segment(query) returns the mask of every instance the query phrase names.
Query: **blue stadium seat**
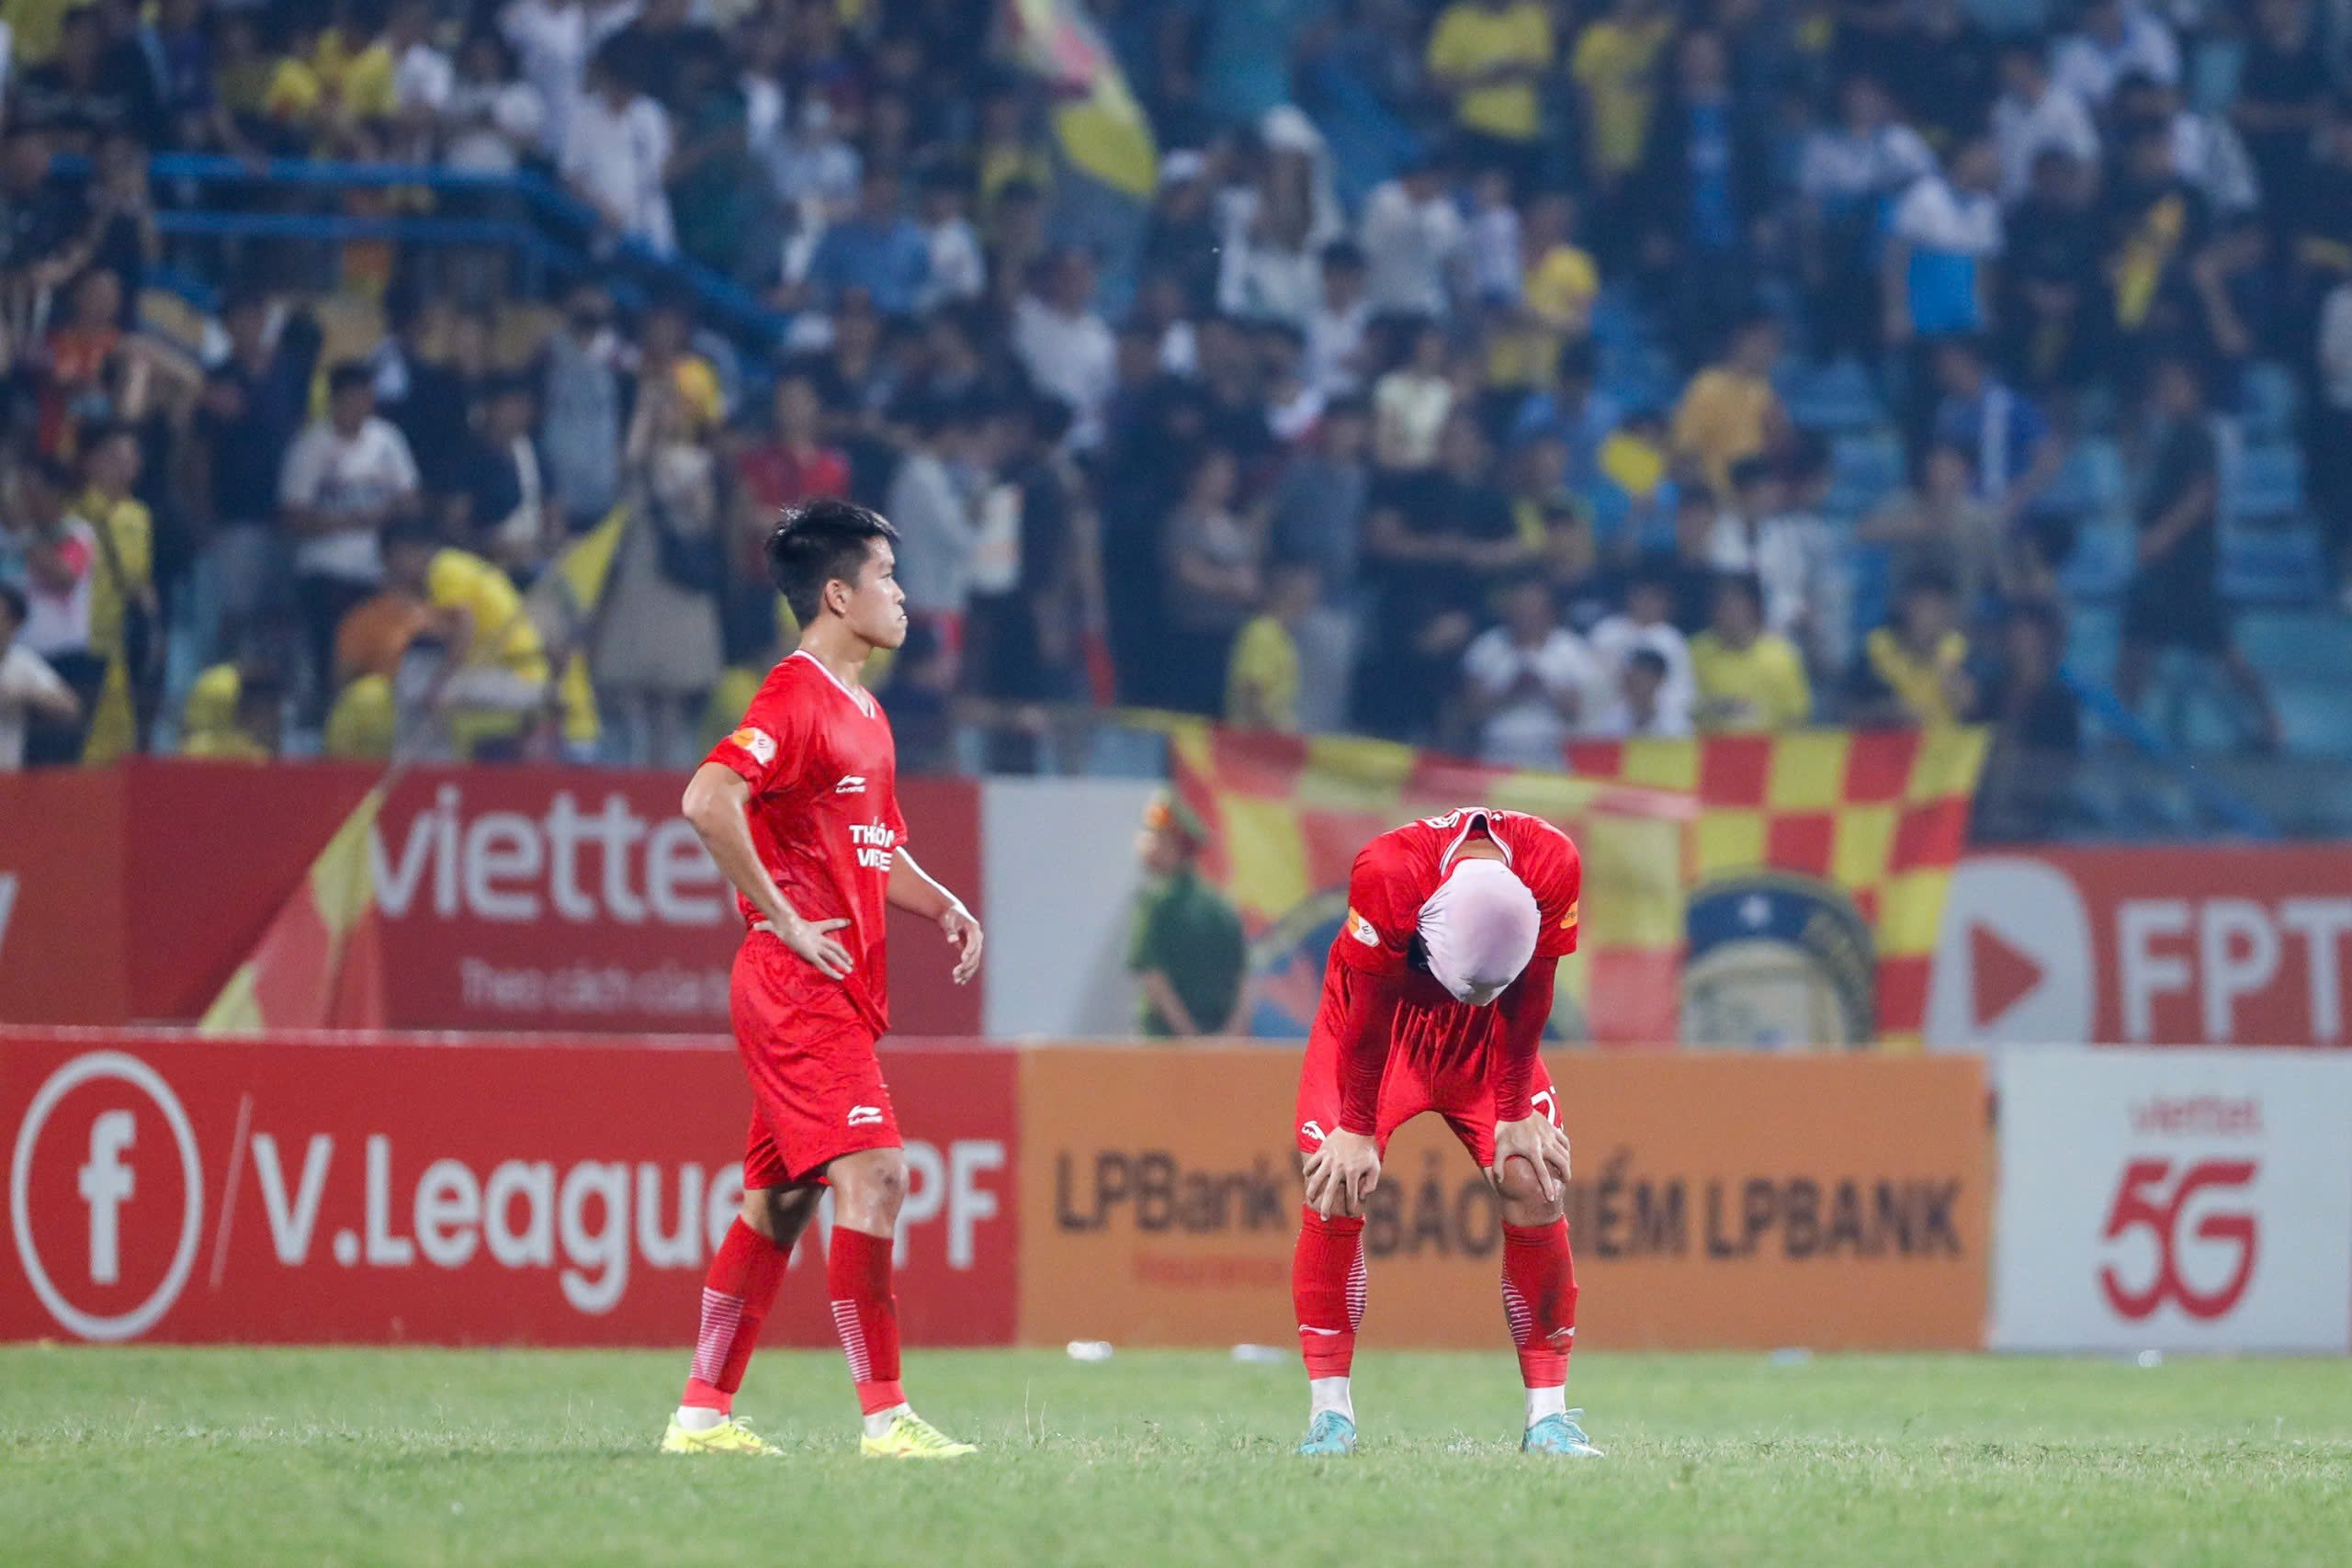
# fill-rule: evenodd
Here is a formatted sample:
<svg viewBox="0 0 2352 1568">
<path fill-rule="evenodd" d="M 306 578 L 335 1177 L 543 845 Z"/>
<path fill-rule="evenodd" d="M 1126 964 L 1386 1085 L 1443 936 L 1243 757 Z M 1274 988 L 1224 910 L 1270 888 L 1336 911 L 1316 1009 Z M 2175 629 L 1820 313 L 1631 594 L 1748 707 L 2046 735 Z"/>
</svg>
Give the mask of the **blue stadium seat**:
<svg viewBox="0 0 2352 1568">
<path fill-rule="evenodd" d="M 2130 524 L 2111 515 L 2086 520 L 2078 530 L 2074 550 L 2060 573 L 2061 584 L 2070 598 L 2077 601 L 2111 599 L 2121 593 L 2133 564 L 2133 546 Z"/>
<path fill-rule="evenodd" d="M 2299 447 L 2282 442 L 2256 446 L 2250 442 L 2229 468 L 2225 514 L 2233 517 L 2267 518 L 2300 514 L 2303 507 L 2303 458 Z"/>
<path fill-rule="evenodd" d="M 1904 458 L 1900 440 L 1890 431 L 1880 428 L 1838 436 L 1832 442 L 1832 486 L 1826 508 L 1835 516 L 1851 518 L 1862 516 L 1904 482 Z"/>
<path fill-rule="evenodd" d="M 2300 398 L 2292 369 L 2275 361 L 2262 361 L 2247 367 L 2242 378 L 2242 417 L 2246 442 L 2257 445 L 2293 438 L 2300 421 Z"/>
<path fill-rule="evenodd" d="M 2046 505 L 2088 522 L 2112 521 L 2128 506 L 2129 495 L 2120 447 L 2111 437 L 2087 436 L 2075 445 L 2045 498 Z"/>
<path fill-rule="evenodd" d="M 1781 392 L 1794 423 L 1806 429 L 1829 433 L 1851 432 L 1875 425 L 1884 418 L 1884 411 L 1864 368 L 1852 359 L 1842 358 L 1822 366 L 1800 364 L 1784 370 L 1779 378 Z"/>
</svg>

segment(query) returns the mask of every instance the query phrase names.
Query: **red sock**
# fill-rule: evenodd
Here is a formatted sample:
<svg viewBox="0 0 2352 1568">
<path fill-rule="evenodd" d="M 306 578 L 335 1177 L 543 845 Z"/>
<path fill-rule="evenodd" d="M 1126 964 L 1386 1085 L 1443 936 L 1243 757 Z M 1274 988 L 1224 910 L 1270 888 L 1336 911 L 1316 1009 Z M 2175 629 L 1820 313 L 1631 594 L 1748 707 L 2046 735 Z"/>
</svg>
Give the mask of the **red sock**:
<svg viewBox="0 0 2352 1568">
<path fill-rule="evenodd" d="M 892 1240 L 836 1225 L 831 1234 L 827 1271 L 831 1314 L 845 1353 L 863 1412 L 870 1416 L 905 1402 L 900 1383 L 899 1331 L 896 1301 L 892 1289 Z"/>
<path fill-rule="evenodd" d="M 737 1218 L 727 1232 L 707 1274 L 695 1358 L 681 1404 L 731 1412 L 731 1397 L 740 1388 L 763 1321 L 775 1299 L 785 1274 L 789 1254 Z"/>
<path fill-rule="evenodd" d="M 1572 1349 L 1577 1290 L 1565 1219 L 1537 1227 L 1503 1225 L 1502 1297 L 1526 1387 L 1558 1388 L 1566 1382 L 1568 1357 Z"/>
<path fill-rule="evenodd" d="M 1310 1378 L 1349 1376 L 1356 1336 L 1364 1312 L 1368 1281 L 1362 1237 L 1364 1223 L 1363 1217 L 1326 1219 L 1307 1209 L 1305 1213 L 1294 1256 L 1293 1286 L 1294 1302 L 1304 1359 Z"/>
</svg>

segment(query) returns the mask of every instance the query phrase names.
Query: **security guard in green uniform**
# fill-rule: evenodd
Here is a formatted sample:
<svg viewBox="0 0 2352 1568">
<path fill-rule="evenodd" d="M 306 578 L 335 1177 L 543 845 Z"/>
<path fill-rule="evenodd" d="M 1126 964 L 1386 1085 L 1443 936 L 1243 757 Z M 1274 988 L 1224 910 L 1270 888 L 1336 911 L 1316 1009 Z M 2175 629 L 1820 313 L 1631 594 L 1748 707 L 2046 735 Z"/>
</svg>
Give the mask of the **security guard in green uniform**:
<svg viewBox="0 0 2352 1568">
<path fill-rule="evenodd" d="M 1247 951 L 1241 923 L 1231 905 L 1199 875 L 1196 863 L 1208 836 L 1201 818 L 1170 792 L 1162 792 L 1147 810 L 1136 852 L 1148 879 L 1138 897 L 1126 966 L 1139 980 L 1139 1032 L 1151 1039 L 1246 1033 Z"/>
</svg>

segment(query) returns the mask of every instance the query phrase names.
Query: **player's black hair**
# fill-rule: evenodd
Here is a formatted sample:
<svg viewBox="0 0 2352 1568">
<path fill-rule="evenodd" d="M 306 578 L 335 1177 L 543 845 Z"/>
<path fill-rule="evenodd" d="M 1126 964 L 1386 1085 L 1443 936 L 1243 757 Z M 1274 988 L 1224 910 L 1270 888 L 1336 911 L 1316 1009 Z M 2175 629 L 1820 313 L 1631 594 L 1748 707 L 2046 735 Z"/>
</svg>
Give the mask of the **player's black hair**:
<svg viewBox="0 0 2352 1568">
<path fill-rule="evenodd" d="M 23 591 L 12 583 L 0 581 L 0 606 L 5 606 L 14 626 L 21 626 L 28 615 L 28 601 Z"/>
<path fill-rule="evenodd" d="M 1735 493 L 1743 491 L 1752 485 L 1779 478 L 1779 468 L 1771 458 L 1759 455 L 1755 455 L 1736 460 L 1730 467 L 1728 476 L 1731 488 Z"/>
<path fill-rule="evenodd" d="M 854 583 L 876 539 L 897 545 L 898 532 L 887 520 L 868 508 L 838 498 L 821 498 L 787 510 L 769 536 L 764 550 L 771 580 L 804 628 L 813 624 L 820 612 L 825 586 L 835 580 Z"/>
<path fill-rule="evenodd" d="M 344 360 L 334 365 L 328 372 L 328 389 L 331 399 L 356 387 L 373 387 L 373 375 L 363 362 L 356 360 Z"/>
<path fill-rule="evenodd" d="M 1654 648 L 1644 646 L 1633 649 L 1627 656 L 1628 669 L 1639 669 L 1660 680 L 1665 679 L 1670 671 L 1664 656 Z"/>
</svg>

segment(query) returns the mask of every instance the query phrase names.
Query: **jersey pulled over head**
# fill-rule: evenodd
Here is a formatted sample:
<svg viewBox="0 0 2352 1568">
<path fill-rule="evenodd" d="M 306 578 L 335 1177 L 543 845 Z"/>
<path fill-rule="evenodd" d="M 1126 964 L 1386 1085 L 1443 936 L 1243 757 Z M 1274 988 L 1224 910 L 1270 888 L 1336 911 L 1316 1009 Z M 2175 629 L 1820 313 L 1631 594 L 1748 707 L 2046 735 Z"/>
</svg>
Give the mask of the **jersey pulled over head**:
<svg viewBox="0 0 2352 1568">
<path fill-rule="evenodd" d="M 1418 936 L 1430 976 L 1456 1000 L 1478 1007 L 1489 1004 L 1522 973 L 1535 953 L 1542 924 L 1536 898 L 1509 863 L 1493 858 L 1461 858 L 1418 910 Z"/>
</svg>

